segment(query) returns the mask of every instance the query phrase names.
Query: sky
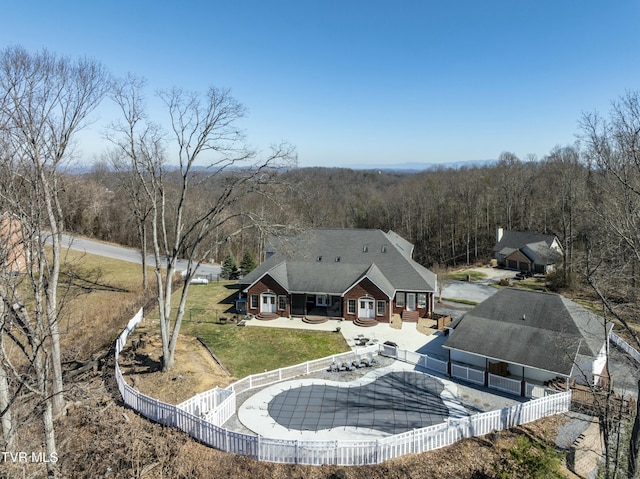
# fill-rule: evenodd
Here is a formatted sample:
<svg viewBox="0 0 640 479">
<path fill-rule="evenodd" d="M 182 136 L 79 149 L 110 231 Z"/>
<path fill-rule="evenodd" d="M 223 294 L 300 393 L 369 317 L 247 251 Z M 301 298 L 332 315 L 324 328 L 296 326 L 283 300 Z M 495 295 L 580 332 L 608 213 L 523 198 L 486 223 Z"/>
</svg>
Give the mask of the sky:
<svg viewBox="0 0 640 479">
<path fill-rule="evenodd" d="M 18 44 L 33 52 L 44 48 L 59 55 L 73 57 L 88 56 L 101 62 L 115 77 L 131 73 L 148 79 L 150 97 L 159 89 L 179 88 L 203 92 L 210 86 L 230 89 L 233 96 L 247 107 L 248 115 L 239 122 L 251 144 L 261 151 L 284 140 L 296 146 L 300 166 L 337 166 L 356 167 L 495 159 L 506 150 L 523 159 L 532 154 L 542 159 L 554 147 L 575 143 L 580 117 L 587 111 L 607 115 L 613 102 L 627 91 L 640 89 L 640 3 L 636 0 L 597 1 L 551 0 L 398 1 L 358 0 L 213 0 L 209 1 L 85 0 L 6 0 L 0 10 L 3 20 L 0 32 L 0 48 Z M 94 116 L 95 122 L 83 133 L 79 147 L 84 159 L 94 158 L 108 147 L 101 135 L 106 125 L 117 117 L 113 106 L 104 101 Z M 150 100 L 151 113 L 163 124 L 167 114 Z"/>
</svg>

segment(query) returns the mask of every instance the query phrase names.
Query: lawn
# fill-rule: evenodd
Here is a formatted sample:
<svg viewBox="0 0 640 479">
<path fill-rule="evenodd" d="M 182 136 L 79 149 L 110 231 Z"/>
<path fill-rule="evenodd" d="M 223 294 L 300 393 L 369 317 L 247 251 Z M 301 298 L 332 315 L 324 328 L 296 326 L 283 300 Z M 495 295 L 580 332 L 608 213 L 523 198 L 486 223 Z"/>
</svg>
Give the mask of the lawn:
<svg viewBox="0 0 640 479">
<path fill-rule="evenodd" d="M 201 338 L 209 347 L 233 376 L 240 378 L 250 375 L 289 366 L 338 353 L 348 351 L 349 347 L 342 335 L 333 332 L 315 331 L 260 327 L 238 327 L 235 323 L 228 321 L 222 323 L 221 318 L 230 319 L 233 315 L 234 302 L 238 292 L 235 282 L 225 282 L 221 281 L 202 285 L 194 285 L 190 287 L 181 334 Z M 174 301 L 178 302 L 180 290 L 174 293 Z"/>
<path fill-rule="evenodd" d="M 486 279 L 487 275 L 481 272 L 468 269 L 470 270 L 453 271 L 442 274 L 444 281 L 448 280 L 463 281 L 467 281 L 468 276 L 470 281 L 477 281 L 482 279 Z"/>
<path fill-rule="evenodd" d="M 332 332 L 299 330 L 280 328 L 258 327 L 239 327 L 233 324 L 189 323 L 183 326 L 183 334 L 190 334 L 201 338 L 235 377 L 241 378 L 249 375 L 277 369 L 338 353 L 348 351 L 349 347 L 341 334 Z"/>
</svg>

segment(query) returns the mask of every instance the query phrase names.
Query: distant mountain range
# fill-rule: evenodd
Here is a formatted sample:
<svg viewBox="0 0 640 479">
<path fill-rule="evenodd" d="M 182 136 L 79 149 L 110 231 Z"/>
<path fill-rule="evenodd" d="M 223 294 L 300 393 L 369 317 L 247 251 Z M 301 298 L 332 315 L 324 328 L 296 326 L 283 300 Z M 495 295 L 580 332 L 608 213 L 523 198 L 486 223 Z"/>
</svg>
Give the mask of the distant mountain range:
<svg viewBox="0 0 640 479">
<path fill-rule="evenodd" d="M 451 162 L 433 163 L 409 162 L 393 164 L 360 164 L 346 165 L 339 167 L 355 170 L 370 170 L 390 172 L 404 172 L 409 173 L 440 169 L 459 169 L 465 167 L 477 167 L 490 166 L 497 163 L 497 159 L 487 159 L 485 160 L 471 160 Z M 93 164 L 77 164 L 72 167 L 67 169 L 66 172 L 72 174 L 83 174 L 88 173 L 93 169 Z M 242 169 L 247 167 L 238 166 L 229 168 L 229 170 Z M 194 171 L 202 170 L 202 166 L 194 166 Z M 314 167 L 324 168 L 321 164 Z M 332 168 L 332 166 L 327 166 L 326 168 Z M 167 169 L 172 169 L 170 165 Z M 177 169 L 177 165 L 173 168 Z"/>
<path fill-rule="evenodd" d="M 433 170 L 441 168 L 450 169 L 459 169 L 465 167 L 477 167 L 490 166 L 497 163 L 497 159 L 487 159 L 483 160 L 472 160 L 437 163 L 431 163 L 409 162 L 393 164 L 372 164 L 350 165 L 345 167 L 356 170 L 375 170 L 388 171 L 409 172 L 413 172 L 429 170 Z"/>
</svg>

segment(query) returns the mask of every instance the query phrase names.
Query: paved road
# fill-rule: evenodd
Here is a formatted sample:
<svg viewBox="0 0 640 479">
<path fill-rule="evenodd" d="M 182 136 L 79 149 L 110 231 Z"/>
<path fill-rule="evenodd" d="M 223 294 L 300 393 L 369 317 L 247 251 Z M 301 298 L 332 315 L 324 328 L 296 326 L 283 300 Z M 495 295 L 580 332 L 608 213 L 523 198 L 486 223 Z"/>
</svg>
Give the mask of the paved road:
<svg viewBox="0 0 640 479">
<path fill-rule="evenodd" d="M 103 243 L 69 235 L 63 235 L 63 239 L 62 246 L 75 250 L 84 252 L 90 254 L 97 255 L 119 260 L 141 264 L 142 260 L 140 251 L 129 248 Z M 197 276 L 211 276 L 213 280 L 220 274 L 221 268 L 219 265 L 202 264 L 198 267 Z M 181 271 L 186 269 L 187 265 L 187 260 L 178 260 L 177 269 Z M 147 255 L 147 264 L 154 264 L 154 259 L 153 255 Z"/>
</svg>

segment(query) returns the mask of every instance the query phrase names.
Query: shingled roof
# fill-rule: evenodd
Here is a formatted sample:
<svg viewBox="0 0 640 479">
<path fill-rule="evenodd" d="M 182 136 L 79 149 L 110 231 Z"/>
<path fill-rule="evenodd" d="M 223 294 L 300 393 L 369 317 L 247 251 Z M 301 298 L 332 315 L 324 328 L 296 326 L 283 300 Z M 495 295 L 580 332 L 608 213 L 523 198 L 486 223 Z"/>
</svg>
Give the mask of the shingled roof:
<svg viewBox="0 0 640 479">
<path fill-rule="evenodd" d="M 392 231 L 386 233 L 380 230 L 346 229 L 310 229 L 298 235 L 269 238 L 267 250 L 273 253 L 264 263 L 240 280 L 241 285 L 251 285 L 268 273 L 289 292 L 339 295 L 345 292 L 353 285 L 365 277 L 369 279 L 390 297 L 397 291 L 436 292 L 436 275 L 421 265 L 411 259 L 413 245 Z"/>
<path fill-rule="evenodd" d="M 494 252 L 503 250 L 505 248 L 512 250 L 520 249 L 529 244 L 544 242 L 550 248 L 555 238 L 556 237 L 552 235 L 518 231 L 506 230 L 502 232 L 502 236 L 498 242 L 495 245 L 493 249 Z"/>
<path fill-rule="evenodd" d="M 535 368 L 569 377 L 578 357 L 596 358 L 606 339 L 602 318 L 571 301 L 556 294 L 505 288 L 483 302 L 462 317 L 457 323 L 452 325 L 454 332 L 444 344 L 445 348 L 458 350 L 501 361 Z"/>
</svg>

